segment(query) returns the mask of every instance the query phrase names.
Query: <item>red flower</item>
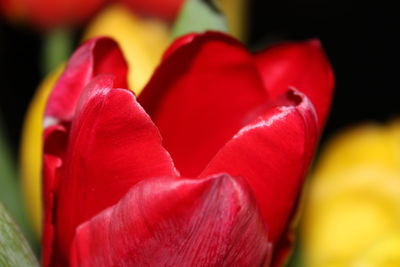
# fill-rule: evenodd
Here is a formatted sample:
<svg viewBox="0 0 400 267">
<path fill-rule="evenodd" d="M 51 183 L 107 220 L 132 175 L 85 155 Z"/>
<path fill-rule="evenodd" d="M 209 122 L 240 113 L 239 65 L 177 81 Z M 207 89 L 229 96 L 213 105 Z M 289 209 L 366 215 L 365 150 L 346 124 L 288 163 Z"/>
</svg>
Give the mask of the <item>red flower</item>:
<svg viewBox="0 0 400 267">
<path fill-rule="evenodd" d="M 50 28 L 74 26 L 87 22 L 97 11 L 109 3 L 118 2 L 131 9 L 138 14 L 155 17 L 169 21 L 173 21 L 177 15 L 184 1 L 182 0 L 93 0 L 0 0 L 0 10 L 5 16 L 15 20 L 27 21 L 40 28 L 48 29 Z"/>
<path fill-rule="evenodd" d="M 333 84 L 332 72 L 319 44 L 314 41 L 277 46 L 253 56 L 237 41 L 220 33 L 209 32 L 201 35 L 188 35 L 176 41 L 166 53 L 163 61 L 138 99 L 126 87 L 126 64 L 117 45 L 110 39 L 93 39 L 82 45 L 72 57 L 50 96 L 45 114 L 44 181 L 45 220 L 43 245 L 44 265 L 65 266 L 267 266 L 272 259 L 280 255 L 280 240 L 286 238 L 286 230 L 289 223 L 329 105 Z M 316 110 L 306 96 L 298 90 L 305 91 L 316 105 Z M 275 63 L 279 71 L 273 68 Z"/>
<path fill-rule="evenodd" d="M 0 11 L 6 16 L 16 20 L 25 20 L 41 28 L 53 28 L 63 26 L 69 26 L 84 23 L 102 7 L 109 0 L 0 0 Z"/>
</svg>

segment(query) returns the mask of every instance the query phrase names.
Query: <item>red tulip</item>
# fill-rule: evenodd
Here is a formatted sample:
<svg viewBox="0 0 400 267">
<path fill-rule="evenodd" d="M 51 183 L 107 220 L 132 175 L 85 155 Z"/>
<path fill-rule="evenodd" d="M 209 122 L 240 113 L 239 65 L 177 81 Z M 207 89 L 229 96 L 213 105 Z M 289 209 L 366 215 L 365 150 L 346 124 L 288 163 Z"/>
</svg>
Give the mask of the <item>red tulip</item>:
<svg viewBox="0 0 400 267">
<path fill-rule="evenodd" d="M 288 84 L 286 92 L 276 93 L 280 88 L 266 87 L 259 68 L 265 63 L 255 61 L 254 57 L 237 41 L 220 33 L 209 32 L 204 34 L 186 36 L 173 44 L 141 95 L 136 99 L 133 93 L 126 89 L 126 64 L 117 45 L 109 39 L 93 39 L 81 46 L 71 59 L 49 98 L 45 114 L 44 187 L 45 216 L 43 246 L 44 266 L 267 266 L 280 252 L 280 241 L 286 237 L 286 231 L 319 135 L 318 118 L 326 119 L 303 94 L 296 89 L 297 83 Z M 318 88 L 330 93 L 313 95 L 313 102 L 329 103 L 332 83 L 325 88 Z M 315 79 L 330 79 L 333 73 L 328 69 Z M 311 78 L 301 86 L 315 88 Z M 291 81 L 292 72 L 281 76 L 283 80 Z M 307 76 L 314 66 L 300 69 Z M 320 62 L 329 66 L 324 56 Z"/>
<path fill-rule="evenodd" d="M 257 54 L 255 59 L 263 78 L 264 83 L 267 88 L 274 88 L 271 91 L 271 97 L 275 97 L 285 92 L 288 86 L 292 86 L 306 94 L 313 103 L 318 115 L 319 123 L 319 127 L 322 128 L 329 111 L 331 98 L 334 86 L 334 76 L 329 63 L 318 39 L 313 39 L 308 41 L 299 43 L 291 43 L 289 42 L 273 46 L 270 48 Z"/>
</svg>

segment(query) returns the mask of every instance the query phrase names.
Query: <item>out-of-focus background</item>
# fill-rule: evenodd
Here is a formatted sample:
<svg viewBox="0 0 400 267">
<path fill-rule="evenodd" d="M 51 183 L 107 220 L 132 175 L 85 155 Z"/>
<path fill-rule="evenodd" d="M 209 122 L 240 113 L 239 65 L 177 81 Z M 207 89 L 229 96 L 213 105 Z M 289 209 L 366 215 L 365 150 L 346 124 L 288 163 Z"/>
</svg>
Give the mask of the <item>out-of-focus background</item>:
<svg viewBox="0 0 400 267">
<path fill-rule="evenodd" d="M 248 0 L 250 5 L 249 16 L 249 47 L 256 49 L 280 40 L 304 39 L 314 37 L 320 37 L 334 68 L 336 76 L 336 91 L 331 115 L 326 127 L 324 136 L 328 136 L 336 130 L 357 122 L 368 120 L 386 121 L 400 112 L 399 98 L 398 67 L 396 67 L 399 57 L 398 30 L 395 26 L 399 19 L 395 8 L 379 2 L 358 4 L 354 1 L 336 0 L 288 0 L 282 1 Z M 8 132 L 15 151 L 18 145 L 24 113 L 37 85 L 42 78 L 40 56 L 43 38 L 40 32 L 24 27 L 15 27 L 0 17 L 0 109 Z"/>
<path fill-rule="evenodd" d="M 400 127 L 394 120 L 400 116 L 398 71 L 399 53 L 398 31 L 396 27 L 399 17 L 394 8 L 382 2 L 358 4 L 354 1 L 336 0 L 248 0 L 247 38 L 248 47 L 254 51 L 282 40 L 301 40 L 315 37 L 320 38 L 334 69 L 336 80 L 336 88 L 331 113 L 321 140 L 321 149 L 316 158 L 316 166 L 311 174 L 305 195 L 305 218 L 301 225 L 305 229 L 296 250 L 293 266 L 367 266 L 400 266 L 400 199 L 400 153 Z M 37 86 L 43 78 L 43 46 L 46 41 L 43 32 L 26 25 L 14 25 L 0 16 L 0 132 L 6 135 L 13 160 L 17 163 L 22 126 L 25 113 Z M 72 33 L 77 44 L 86 25 L 82 25 Z M 310 256 L 306 264 L 298 258 L 305 246 Z M 365 123 L 369 124 L 341 135 L 336 139 L 337 134 Z M 313 205 L 316 200 L 322 205 Z M 325 213 L 318 210 L 330 211 Z"/>
</svg>

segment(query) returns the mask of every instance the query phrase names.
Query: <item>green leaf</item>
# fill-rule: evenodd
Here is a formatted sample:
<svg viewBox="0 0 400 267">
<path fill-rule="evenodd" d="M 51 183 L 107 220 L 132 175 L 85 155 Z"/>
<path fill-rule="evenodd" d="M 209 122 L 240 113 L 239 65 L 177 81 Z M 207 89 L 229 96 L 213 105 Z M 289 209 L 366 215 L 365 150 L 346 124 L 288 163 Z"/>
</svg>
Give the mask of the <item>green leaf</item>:
<svg viewBox="0 0 400 267">
<path fill-rule="evenodd" d="M 18 217 L 21 209 L 21 204 L 18 197 L 19 191 L 17 181 L 17 170 L 9 149 L 5 134 L 3 132 L 4 127 L 1 120 L 1 113 L 0 116 L 0 201 L 4 202 L 8 209 L 10 209 L 14 216 Z"/>
<path fill-rule="evenodd" d="M 2 117 L 0 112 L 0 202 L 2 202 L 13 217 L 20 226 L 23 232 L 35 249 L 38 247 L 38 243 L 33 234 L 32 230 L 29 225 L 25 214 L 22 200 L 22 196 L 19 185 L 18 173 L 14 157 L 13 157 L 7 142 L 6 134 L 4 132 L 4 126 L 2 123 Z"/>
<path fill-rule="evenodd" d="M 32 252 L 27 242 L 24 238 L 18 227 L 7 213 L 2 204 L 0 202 L 0 266 L 5 267 L 12 266 L 26 267 L 39 266 L 38 262 Z"/>
<path fill-rule="evenodd" d="M 177 20 L 176 21 L 172 33 L 174 39 L 183 35 L 194 32 L 203 32 L 209 30 L 213 30 L 217 31 L 228 32 L 227 23 L 224 16 L 208 2 L 212 1 L 200 0 L 187 0 L 183 6 Z"/>
</svg>

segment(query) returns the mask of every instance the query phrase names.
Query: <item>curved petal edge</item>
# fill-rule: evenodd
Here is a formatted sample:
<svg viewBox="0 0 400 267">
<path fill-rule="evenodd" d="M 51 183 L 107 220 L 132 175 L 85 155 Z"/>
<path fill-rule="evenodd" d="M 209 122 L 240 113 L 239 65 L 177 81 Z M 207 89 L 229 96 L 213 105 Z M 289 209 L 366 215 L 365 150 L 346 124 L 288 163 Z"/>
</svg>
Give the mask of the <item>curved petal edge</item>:
<svg viewBox="0 0 400 267">
<path fill-rule="evenodd" d="M 201 179 L 187 179 L 172 177 L 165 177 L 146 180 L 133 187 L 118 204 L 108 209 L 79 227 L 74 240 L 71 258 L 72 266 L 208 266 L 260 266 L 270 259 L 270 247 L 267 241 L 267 236 L 249 187 L 240 179 L 231 177 L 226 174 L 219 174 Z"/>
</svg>

